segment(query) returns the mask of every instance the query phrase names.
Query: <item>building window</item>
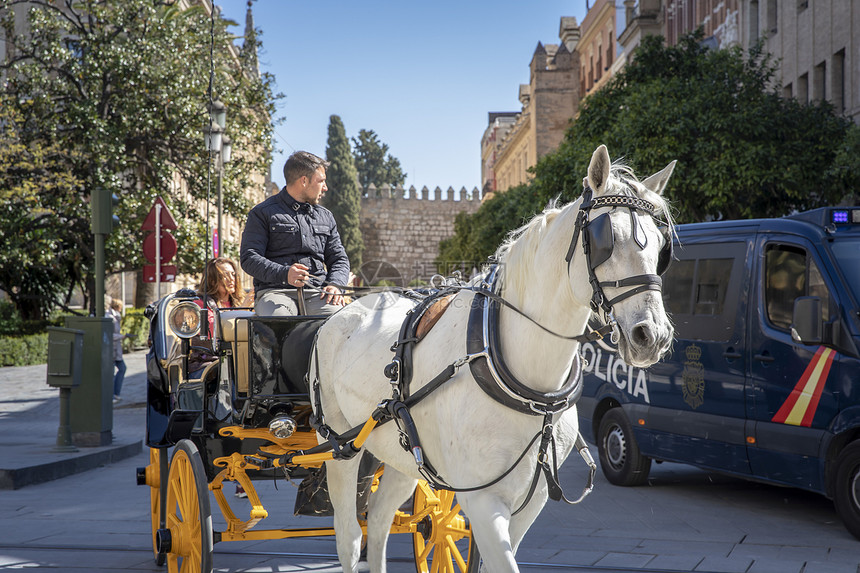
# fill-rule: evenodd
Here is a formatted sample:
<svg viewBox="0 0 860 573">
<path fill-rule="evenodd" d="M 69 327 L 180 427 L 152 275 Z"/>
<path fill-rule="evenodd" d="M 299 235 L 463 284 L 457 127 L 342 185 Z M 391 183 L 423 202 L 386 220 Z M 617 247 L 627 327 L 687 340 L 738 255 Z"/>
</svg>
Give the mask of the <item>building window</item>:
<svg viewBox="0 0 860 573">
<path fill-rule="evenodd" d="M 792 84 L 790 83 L 783 87 L 783 97 L 787 99 L 792 97 Z"/>
<path fill-rule="evenodd" d="M 759 24 L 759 4 L 758 0 L 752 0 L 749 9 L 749 30 L 750 44 L 758 40 L 760 35 Z"/>
<path fill-rule="evenodd" d="M 771 35 L 778 33 L 777 12 L 777 0 L 767 0 L 767 28 Z"/>
<path fill-rule="evenodd" d="M 812 96 L 815 101 L 823 101 L 827 98 L 826 87 L 826 62 L 822 62 L 816 66 L 813 71 L 813 91 Z"/>
<path fill-rule="evenodd" d="M 613 47 L 615 44 L 613 37 L 613 33 L 611 30 L 609 33 L 609 40 L 606 51 L 606 68 L 607 72 L 611 66 L 613 62 Z"/>
<path fill-rule="evenodd" d="M 808 74 L 803 74 L 798 78 L 797 87 L 797 100 L 802 103 L 809 103 L 808 84 Z"/>
<path fill-rule="evenodd" d="M 844 48 L 834 54 L 832 61 L 831 86 L 832 102 L 837 113 L 841 114 L 845 112 L 845 80 L 844 76 L 845 54 Z"/>
</svg>

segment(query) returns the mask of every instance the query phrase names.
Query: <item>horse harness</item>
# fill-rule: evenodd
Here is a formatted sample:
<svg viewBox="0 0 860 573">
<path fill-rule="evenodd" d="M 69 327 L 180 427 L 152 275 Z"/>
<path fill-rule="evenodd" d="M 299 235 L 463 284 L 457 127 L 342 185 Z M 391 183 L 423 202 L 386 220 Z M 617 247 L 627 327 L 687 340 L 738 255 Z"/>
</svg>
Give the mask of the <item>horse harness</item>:
<svg viewBox="0 0 860 573">
<path fill-rule="evenodd" d="M 577 433 L 575 446 L 589 468 L 587 483 L 579 498 L 572 501 L 566 498 L 559 483 L 554 431 L 555 416 L 565 411 L 578 401 L 582 391 L 581 360 L 578 352 L 574 357 L 563 387 L 558 391 L 547 393 L 536 392 L 516 379 L 503 359 L 499 338 L 499 314 L 502 306 L 506 306 L 554 336 L 583 343 L 600 339 L 614 329 L 614 320 L 581 335 L 565 336 L 547 329 L 499 295 L 500 286 L 494 265 L 486 281 L 476 287 L 449 285 L 422 299 L 406 315 L 397 340 L 392 347 L 394 359 L 383 371 L 392 384 L 392 398 L 381 401 L 371 416 L 379 425 L 394 420 L 398 427 L 403 448 L 412 454 L 420 474 L 435 488 L 458 492 L 476 491 L 496 484 L 512 472 L 539 438 L 538 460 L 527 496 L 514 515 L 526 507 L 536 490 L 541 473 L 545 475 L 551 499 L 572 504 L 581 502 L 592 491 L 596 465 L 581 434 Z M 412 408 L 449 380 L 467 363 L 478 386 L 495 401 L 520 413 L 544 417 L 542 426 L 510 468 L 487 484 L 469 487 L 455 487 L 445 481 L 424 457 L 417 429 L 410 412 Z M 593 292 L 592 310 L 603 309 L 610 317 L 613 304 L 647 290 L 661 290 L 662 281 L 659 275 L 640 275 L 617 281 L 598 281 L 593 270 L 610 258 L 614 245 L 611 222 L 606 213 L 589 222 L 590 209 L 607 206 L 624 207 L 630 210 L 634 238 L 641 249 L 648 242 L 634 215 L 635 209 L 653 216 L 656 208 L 650 203 L 638 198 L 619 195 L 591 199 L 591 189 L 586 188 L 577 218 L 571 245 L 565 258 L 569 267 L 580 233 Z M 416 334 L 421 320 L 430 308 L 441 299 L 459 294 L 463 290 L 474 292 L 466 336 L 467 354 L 449 365 L 428 383 L 414 393 L 410 392 L 412 351 L 421 338 Z M 295 455 L 333 450 L 334 459 L 349 459 L 361 450 L 352 444 L 362 425 L 338 435 L 323 420 L 319 379 L 312 383 L 316 414 L 310 423 L 327 442 L 308 451 L 287 453 L 286 459 Z M 665 272 L 672 257 L 671 238 L 666 235 L 666 244 L 661 250 L 658 261 L 658 274 Z M 640 285 L 608 301 L 601 290 L 605 286 L 620 287 Z M 548 453 L 552 448 L 552 466 Z"/>
<path fill-rule="evenodd" d="M 586 186 L 576 221 L 574 232 L 565 260 L 568 264 L 568 272 L 581 232 L 583 249 L 586 259 L 586 264 L 593 293 L 591 304 L 593 311 L 603 310 L 605 315 L 611 315 L 613 305 L 632 296 L 648 290 L 662 291 L 662 276 L 668 268 L 673 257 L 673 242 L 668 227 L 661 228 L 664 244 L 658 256 L 657 274 L 638 275 L 614 281 L 598 281 L 594 270 L 608 260 L 613 252 L 615 240 L 609 213 L 602 214 L 590 221 L 590 210 L 602 207 L 621 207 L 629 210 L 632 234 L 634 240 L 642 250 L 647 246 L 647 239 L 636 214 L 641 211 L 655 218 L 656 208 L 652 203 L 638 197 L 623 195 L 611 195 L 594 198 L 592 189 Z M 636 286 L 612 299 L 608 299 L 603 291 L 604 287 L 619 287 Z"/>
</svg>

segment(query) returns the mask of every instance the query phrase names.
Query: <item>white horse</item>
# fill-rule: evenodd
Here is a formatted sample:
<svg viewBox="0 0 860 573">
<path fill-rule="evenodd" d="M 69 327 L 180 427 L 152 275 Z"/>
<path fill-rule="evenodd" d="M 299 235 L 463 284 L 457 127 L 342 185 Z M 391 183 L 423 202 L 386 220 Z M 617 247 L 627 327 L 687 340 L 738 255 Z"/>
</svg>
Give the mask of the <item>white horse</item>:
<svg viewBox="0 0 860 573">
<path fill-rule="evenodd" d="M 605 145 L 594 152 L 584 183 L 593 191 L 594 205 L 587 211 L 592 221 L 608 212 L 610 235 L 574 231 L 584 198 L 560 208 L 549 209 L 515 232 L 497 253 L 501 282 L 495 291 L 523 314 L 504 306 L 499 313 L 501 353 L 516 380 L 538 393 L 554 393 L 565 385 L 572 366 L 578 367 L 579 341 L 548 333 L 577 334 L 585 332 L 594 292 L 589 276 L 601 282 L 649 276 L 635 295 L 626 296 L 631 286 L 601 285 L 603 294 L 610 303 L 620 355 L 626 363 L 644 368 L 656 362 L 669 349 L 674 331 L 664 309 L 655 271 L 668 234 L 659 231 L 652 217 L 659 214 L 672 225 L 662 193 L 674 167 L 674 163 L 640 183 L 627 168 L 611 164 Z M 505 478 L 481 490 L 457 493 L 457 499 L 468 518 L 486 571 L 499 573 L 519 571 L 515 558 L 516 548 L 548 499 L 548 486 L 542 474 L 529 498 L 538 456 L 537 444 L 527 447 L 545 423 L 545 418 L 514 411 L 490 397 L 476 383 L 467 365 L 411 410 L 426 460 L 452 488 L 468 488 L 490 482 L 514 467 Z M 316 349 L 322 411 L 327 424 L 338 434 L 365 422 L 380 402 L 392 395 L 391 383 L 383 374 L 407 311 L 415 306 L 414 301 L 389 294 L 365 296 L 333 316 L 320 330 Z M 401 445 L 395 422 L 373 429 L 364 447 L 386 465 L 378 490 L 372 495 L 368 509 L 367 554 L 371 572 L 385 572 L 386 542 L 395 511 L 408 499 L 421 475 L 414 459 Z M 465 332 L 475 292 L 462 290 L 432 330 L 414 348 L 412 391 L 416 391 L 449 365 L 466 355 Z M 356 518 L 356 491 L 358 456 L 350 460 L 327 462 L 329 490 L 334 507 L 338 556 L 345 572 L 357 572 L 362 533 Z M 557 457 L 561 462 L 570 453 L 579 430 L 576 409 L 571 407 L 552 416 Z M 611 256 L 591 272 L 582 247 L 583 236 L 590 234 L 592 251 L 609 249 Z M 631 207 L 617 201 L 632 198 L 641 207 Z M 573 259 L 565 261 L 570 247 Z"/>
</svg>

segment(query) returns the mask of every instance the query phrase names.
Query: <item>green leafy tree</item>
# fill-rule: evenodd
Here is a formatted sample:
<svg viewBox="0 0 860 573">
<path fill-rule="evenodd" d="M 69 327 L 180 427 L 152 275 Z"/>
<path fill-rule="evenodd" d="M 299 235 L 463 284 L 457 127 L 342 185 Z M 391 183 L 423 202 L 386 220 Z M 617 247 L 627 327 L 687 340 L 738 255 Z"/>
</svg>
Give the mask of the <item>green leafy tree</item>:
<svg viewBox="0 0 860 573">
<path fill-rule="evenodd" d="M 406 175 L 402 170 L 400 161 L 389 153 L 389 146 L 381 142 L 378 136 L 374 131 L 361 129 L 357 138 L 352 139 L 354 148 L 353 152 L 360 185 L 365 188 L 372 183 L 378 188 L 384 184 L 392 186 L 403 185 L 406 179 Z"/>
<path fill-rule="evenodd" d="M 709 50 L 701 44 L 702 33 L 698 32 L 682 39 L 676 46 L 664 47 L 662 37 L 646 37 L 637 49 L 631 62 L 602 89 L 586 97 L 560 148 L 540 159 L 532 170 L 534 177 L 524 190 L 510 190 L 487 201 L 469 220 L 459 221 L 455 236 L 443 245 L 443 256 L 450 257 L 444 249 L 456 247 L 463 259 L 481 260 L 490 255 L 508 232 L 555 197 L 570 202 L 579 196 L 591 156 L 597 145 L 606 144 L 613 158 L 621 158 L 639 174 L 650 175 L 677 158 L 678 164 L 666 192 L 675 209 L 677 222 L 780 216 L 857 197 L 854 191 L 860 187 L 860 129 L 835 113 L 828 102 L 803 103 L 783 97 L 772 88 L 776 65 L 758 47 L 745 54 L 740 48 Z M 497 200 L 510 205 L 503 209 L 490 203 Z"/>
<path fill-rule="evenodd" d="M 84 183 L 68 169 L 77 159 L 56 143 L 32 138 L 24 144 L 22 134 L 26 129 L 14 108 L 3 105 L 0 109 L 0 245 L 0 285 L 25 321 L 45 318 L 53 307 L 67 303 L 71 295 L 69 275 L 77 278 L 82 254 L 92 248 L 85 241 L 88 231 L 88 206 L 85 200 Z"/>
<path fill-rule="evenodd" d="M 328 190 L 324 197 L 324 204 L 334 215 L 338 225 L 338 229 L 352 268 L 357 269 L 361 267 L 364 245 L 360 229 L 361 191 L 358 185 L 358 177 L 349 143 L 342 120 L 338 115 L 332 115 L 329 120 L 326 158 L 331 164 L 327 171 L 327 182 Z"/>
<path fill-rule="evenodd" d="M 44 150 L 51 163 L 47 172 L 63 171 L 65 180 L 26 195 L 23 189 L 5 182 L 42 176 L 46 170 L 21 159 L 15 163 L 0 163 L 0 177 L 14 213 L 0 219 L 0 233 L 14 233 L 13 222 L 27 216 L 25 208 L 39 213 L 50 212 L 52 221 L 62 221 L 63 228 L 47 229 L 65 237 L 54 246 L 56 272 L 49 277 L 54 286 L 46 286 L 47 276 L 35 272 L 17 285 L 0 282 L 0 290 L 19 290 L 21 297 L 44 297 L 43 312 L 57 302 L 48 292 L 70 292 L 76 285 L 91 293 L 93 286 L 93 252 L 88 203 L 91 190 L 102 186 L 121 198 L 116 213 L 122 222 L 106 242 L 108 272 L 139 270 L 143 265 L 141 223 L 157 196 L 162 196 L 179 222 L 177 263 L 179 272 L 198 272 L 205 258 L 206 217 L 215 195 L 210 162 L 202 142 L 202 128 L 209 123 L 207 105 L 210 95 L 226 103 L 230 112 L 228 129 L 236 152 L 225 173 L 223 191 L 225 212 L 240 216 L 248 211 L 243 191 L 255 185 L 253 176 L 269 169 L 273 106 L 272 77 L 251 73 L 236 60 L 224 19 L 210 17 L 200 5 L 183 11 L 174 3 L 145 0 L 99 0 L 59 3 L 46 0 L 0 0 L 0 15 L 8 59 L 0 64 L 0 74 L 6 79 L 0 96 L 0 108 L 14 111 L 17 130 L 6 133 L 20 149 Z M 31 273 L 26 254 L 4 260 L 22 273 Z M 57 194 L 77 200 L 58 201 L 51 197 Z M 46 142 L 52 142 L 61 153 L 52 153 Z M 210 65 L 210 46 L 215 59 Z"/>
</svg>

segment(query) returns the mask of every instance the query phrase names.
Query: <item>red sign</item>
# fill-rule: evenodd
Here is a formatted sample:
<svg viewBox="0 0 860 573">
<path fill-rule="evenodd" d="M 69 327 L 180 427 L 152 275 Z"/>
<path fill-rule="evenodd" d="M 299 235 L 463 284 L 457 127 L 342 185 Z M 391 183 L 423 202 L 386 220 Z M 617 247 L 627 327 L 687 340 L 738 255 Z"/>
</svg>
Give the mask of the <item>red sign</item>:
<svg viewBox="0 0 860 573">
<path fill-rule="evenodd" d="M 147 231 L 155 231 L 156 223 L 156 205 L 160 205 L 160 219 L 161 229 L 173 230 L 177 229 L 177 223 L 167 208 L 166 204 L 161 197 L 156 197 L 155 203 L 146 217 L 141 229 Z"/>
<path fill-rule="evenodd" d="M 177 243 L 175 238 L 168 231 L 163 230 L 161 234 L 160 247 L 160 259 L 162 264 L 170 261 L 177 254 Z M 156 235 L 154 232 L 149 234 L 144 238 L 143 251 L 146 258 L 150 263 L 156 263 Z"/>
<path fill-rule="evenodd" d="M 160 282 L 174 282 L 177 273 L 177 269 L 175 265 L 161 265 L 161 273 Z M 143 282 L 156 282 L 156 265 L 144 265 L 143 272 Z"/>
</svg>

